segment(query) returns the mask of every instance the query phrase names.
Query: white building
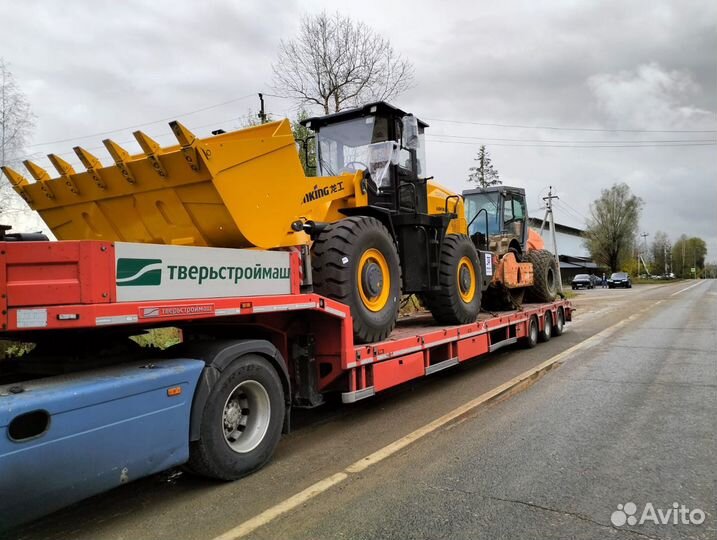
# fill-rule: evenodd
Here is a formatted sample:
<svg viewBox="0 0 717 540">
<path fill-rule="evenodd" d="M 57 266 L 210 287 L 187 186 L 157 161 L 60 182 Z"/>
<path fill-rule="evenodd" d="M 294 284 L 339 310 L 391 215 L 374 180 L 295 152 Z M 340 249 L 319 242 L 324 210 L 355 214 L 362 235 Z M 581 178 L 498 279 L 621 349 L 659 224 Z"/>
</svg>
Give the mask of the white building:
<svg viewBox="0 0 717 540">
<path fill-rule="evenodd" d="M 561 276 L 564 282 L 569 282 L 577 274 L 594 274 L 602 276 L 605 269 L 601 268 L 591 259 L 588 251 L 584 244 L 583 230 L 577 228 L 555 223 L 555 234 L 560 263 Z M 548 224 L 546 224 L 543 234 L 546 249 L 553 251 L 553 243 Z M 535 218 L 529 218 L 529 226 L 539 233 L 542 220 Z"/>
</svg>

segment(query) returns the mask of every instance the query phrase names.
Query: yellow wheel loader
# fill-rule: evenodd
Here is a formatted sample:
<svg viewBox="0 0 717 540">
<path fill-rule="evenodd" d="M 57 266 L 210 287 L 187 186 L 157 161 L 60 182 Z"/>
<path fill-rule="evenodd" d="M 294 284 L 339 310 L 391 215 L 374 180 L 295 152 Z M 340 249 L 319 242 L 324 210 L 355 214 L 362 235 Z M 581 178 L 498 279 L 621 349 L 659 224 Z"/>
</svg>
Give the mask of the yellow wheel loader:
<svg viewBox="0 0 717 540">
<path fill-rule="evenodd" d="M 33 162 L 24 162 L 34 183 L 8 167 L 2 167 L 14 188 L 41 217 L 59 240 L 87 239 L 199 246 L 270 249 L 304 246 L 310 249 L 314 291 L 350 305 L 357 342 L 370 342 L 386 338 L 395 326 L 402 294 L 418 294 L 441 324 L 456 324 L 474 321 L 480 309 L 481 293 L 491 287 L 525 287 L 533 284 L 529 263 L 509 262 L 509 253 L 494 261 L 490 243 L 478 245 L 469 238 L 463 198 L 426 178 L 424 136 L 425 122 L 382 101 L 355 109 L 303 121 L 315 134 L 317 177 L 306 177 L 288 119 L 200 139 L 178 122 L 169 123 L 178 144 L 163 148 L 143 132 L 134 133 L 142 152 L 133 155 L 112 140 L 102 141 L 114 163 L 106 167 L 85 148 L 73 148 L 85 170 L 77 172 L 62 156 L 48 155 L 59 176 L 55 178 Z"/>
</svg>

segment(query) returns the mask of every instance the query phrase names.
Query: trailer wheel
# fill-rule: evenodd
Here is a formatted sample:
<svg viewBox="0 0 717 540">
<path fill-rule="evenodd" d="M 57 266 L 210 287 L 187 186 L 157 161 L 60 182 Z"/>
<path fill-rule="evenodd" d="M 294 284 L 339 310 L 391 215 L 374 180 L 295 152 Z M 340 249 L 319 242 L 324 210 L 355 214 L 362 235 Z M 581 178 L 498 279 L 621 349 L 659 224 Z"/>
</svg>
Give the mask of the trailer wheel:
<svg viewBox="0 0 717 540">
<path fill-rule="evenodd" d="M 558 308 L 556 318 L 555 325 L 553 329 L 553 333 L 556 337 L 563 334 L 565 321 L 564 311 L 562 308 Z"/>
<path fill-rule="evenodd" d="M 315 291 L 351 307 L 355 342 L 371 342 L 385 339 L 394 328 L 398 317 L 401 295 L 401 272 L 397 250 L 391 235 L 381 222 L 371 217 L 356 216 L 343 219 L 328 226 L 319 234 L 312 247 L 312 266 Z"/>
<path fill-rule="evenodd" d="M 546 250 L 536 250 L 527 252 L 526 259 L 533 265 L 534 283 L 528 290 L 528 294 L 531 300 L 537 302 L 550 302 L 554 301 L 558 293 L 558 271 L 557 262 L 554 255 L 550 252 Z"/>
<path fill-rule="evenodd" d="M 552 336 L 553 325 L 552 320 L 552 315 L 550 311 L 546 311 L 544 315 L 544 321 L 542 333 L 541 331 L 539 335 L 539 340 L 542 342 L 546 342 L 550 340 Z"/>
<path fill-rule="evenodd" d="M 526 348 L 533 348 L 537 345 L 539 337 L 539 333 L 538 320 L 536 316 L 531 316 L 528 322 L 528 328 L 527 335 L 524 339 L 524 344 Z"/>
<path fill-rule="evenodd" d="M 427 307 L 431 312 L 435 320 L 441 324 L 462 324 L 475 322 L 481 307 L 481 290 L 482 276 L 477 252 L 470 238 L 464 235 L 450 234 L 444 238 L 439 265 L 439 280 L 440 290 L 423 295 Z"/>
<path fill-rule="evenodd" d="M 191 442 L 188 467 L 191 471 L 201 475 L 224 480 L 233 480 L 243 477 L 260 468 L 271 458 L 281 435 L 285 409 L 283 390 L 278 374 L 268 361 L 259 355 L 247 354 L 233 362 L 223 373 L 212 389 L 202 414 L 199 440 Z"/>
</svg>

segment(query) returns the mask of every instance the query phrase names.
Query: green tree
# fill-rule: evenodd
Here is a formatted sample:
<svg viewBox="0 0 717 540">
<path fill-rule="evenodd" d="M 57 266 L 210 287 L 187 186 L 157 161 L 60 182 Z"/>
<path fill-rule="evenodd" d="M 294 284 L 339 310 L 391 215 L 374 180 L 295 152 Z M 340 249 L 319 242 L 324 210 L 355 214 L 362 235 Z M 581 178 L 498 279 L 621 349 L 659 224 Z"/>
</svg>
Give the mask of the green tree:
<svg viewBox="0 0 717 540">
<path fill-rule="evenodd" d="M 308 128 L 300 123 L 310 117 L 309 113 L 302 108 L 298 111 L 296 119 L 292 121 L 292 129 L 298 148 L 300 158 L 306 176 L 316 176 L 316 146 L 313 132 Z"/>
<path fill-rule="evenodd" d="M 238 127 L 240 129 L 256 126 L 262 124 L 261 118 L 259 113 L 248 107 L 246 114 L 237 118 L 238 122 L 239 122 Z M 271 114 L 266 114 L 266 122 L 275 121 Z"/>
<path fill-rule="evenodd" d="M 698 237 L 688 237 L 683 234 L 675 243 L 672 249 L 673 272 L 679 277 L 686 278 L 700 276 L 704 268 L 707 251 L 706 242 L 702 239 Z M 690 272 L 692 268 L 695 268 L 695 273 Z"/>
<path fill-rule="evenodd" d="M 485 145 L 481 145 L 474 161 L 478 163 L 476 166 L 469 168 L 469 174 L 468 181 L 475 184 L 479 187 L 484 188 L 502 183 L 499 177 L 499 173 L 492 164 L 492 160 L 487 150 Z"/>
<path fill-rule="evenodd" d="M 590 216 L 585 233 L 585 244 L 594 261 L 610 268 L 613 272 L 621 270 L 622 266 L 631 258 L 643 203 L 641 198 L 634 195 L 627 184 L 620 183 L 602 191 L 601 196 L 590 206 Z"/>
</svg>

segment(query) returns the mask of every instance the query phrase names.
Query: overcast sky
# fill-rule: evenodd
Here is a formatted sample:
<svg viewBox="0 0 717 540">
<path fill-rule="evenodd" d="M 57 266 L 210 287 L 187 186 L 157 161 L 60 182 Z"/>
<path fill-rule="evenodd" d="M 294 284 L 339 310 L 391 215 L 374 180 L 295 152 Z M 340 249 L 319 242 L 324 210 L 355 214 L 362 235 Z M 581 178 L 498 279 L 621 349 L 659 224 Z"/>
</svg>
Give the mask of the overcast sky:
<svg viewBox="0 0 717 540">
<path fill-rule="evenodd" d="M 216 127 L 232 128 L 258 106 L 256 98 L 235 99 L 262 91 L 271 93 L 271 68 L 280 40 L 294 36 L 302 14 L 329 9 L 364 21 L 393 42 L 394 47 L 416 65 L 415 86 L 393 102 L 429 122 L 428 172 L 454 190 L 466 189 L 467 172 L 479 144 L 487 144 L 504 184 L 526 187 L 530 213 L 542 218 L 541 201 L 550 184 L 561 198 L 556 207 L 557 221 L 582 228 L 590 205 L 603 189 L 623 180 L 645 201 L 641 229 L 651 235 L 662 229 L 674 240 L 682 233 L 703 237 L 708 243 L 708 260 L 717 261 L 717 145 L 684 145 L 691 140 L 715 142 L 717 126 L 717 1 L 532 1 L 354 2 L 253 0 L 229 1 L 0 1 L 0 51 L 27 97 L 37 118 L 29 153 L 39 156 L 38 163 L 49 166 L 44 154 L 70 152 L 73 145 L 95 148 L 108 133 L 116 141 L 129 141 L 136 125 L 175 117 L 203 136 Z M 268 97 L 266 109 L 278 116 L 296 114 L 291 101 Z M 165 121 L 141 127 L 166 145 L 174 140 Z M 636 148 L 633 141 L 650 141 L 649 146 Z M 664 140 L 681 146 L 653 146 Z M 95 152 L 109 162 L 101 148 Z"/>
</svg>

